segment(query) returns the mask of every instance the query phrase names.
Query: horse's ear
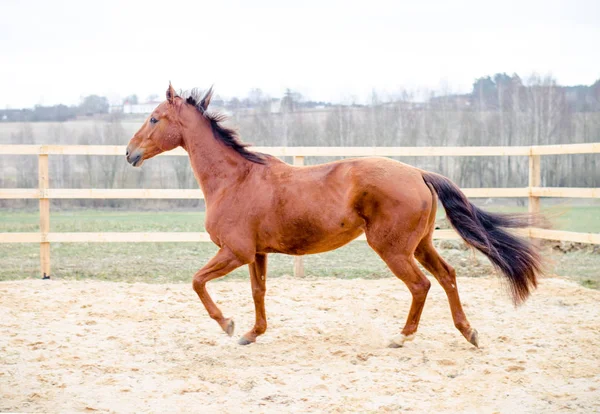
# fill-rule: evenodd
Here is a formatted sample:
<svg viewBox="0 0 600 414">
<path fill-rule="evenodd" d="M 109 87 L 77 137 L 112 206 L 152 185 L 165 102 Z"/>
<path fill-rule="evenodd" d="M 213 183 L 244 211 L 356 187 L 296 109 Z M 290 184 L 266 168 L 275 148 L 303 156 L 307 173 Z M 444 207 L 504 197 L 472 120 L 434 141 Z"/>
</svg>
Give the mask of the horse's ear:
<svg viewBox="0 0 600 414">
<path fill-rule="evenodd" d="M 173 87 L 172 86 L 171 82 L 169 82 L 169 86 L 166 92 L 166 98 L 168 102 L 172 104 L 177 94 Z"/>
<path fill-rule="evenodd" d="M 204 111 L 206 111 L 210 103 L 213 93 L 213 86 L 211 86 L 207 92 L 205 94 L 201 100 L 200 105 Z"/>
</svg>

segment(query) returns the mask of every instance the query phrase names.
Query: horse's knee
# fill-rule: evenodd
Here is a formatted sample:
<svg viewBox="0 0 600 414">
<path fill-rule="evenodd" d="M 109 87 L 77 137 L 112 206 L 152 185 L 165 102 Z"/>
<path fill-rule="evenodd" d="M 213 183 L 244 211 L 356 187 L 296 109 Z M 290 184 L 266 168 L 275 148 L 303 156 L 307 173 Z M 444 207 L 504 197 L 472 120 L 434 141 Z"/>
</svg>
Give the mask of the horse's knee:
<svg viewBox="0 0 600 414">
<path fill-rule="evenodd" d="M 427 278 L 423 277 L 423 279 L 417 283 L 413 285 L 412 286 L 410 290 L 414 298 L 417 299 L 424 300 L 426 297 L 431 286 L 431 283 Z"/>
<path fill-rule="evenodd" d="M 425 296 L 427 294 L 431 287 L 431 282 L 426 278 L 424 278 L 421 284 L 422 286 L 422 290 Z"/>
<path fill-rule="evenodd" d="M 192 286 L 195 292 L 198 294 L 203 291 L 205 286 L 206 282 L 203 277 L 195 276 L 194 275 L 192 283 Z"/>
</svg>

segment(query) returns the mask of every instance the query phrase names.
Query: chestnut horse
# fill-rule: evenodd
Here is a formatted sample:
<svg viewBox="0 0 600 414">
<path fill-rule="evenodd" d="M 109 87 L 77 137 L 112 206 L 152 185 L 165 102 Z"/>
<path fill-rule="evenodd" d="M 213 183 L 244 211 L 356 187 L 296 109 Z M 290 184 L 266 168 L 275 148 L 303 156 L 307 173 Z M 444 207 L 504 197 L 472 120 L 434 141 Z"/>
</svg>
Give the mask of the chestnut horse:
<svg viewBox="0 0 600 414">
<path fill-rule="evenodd" d="M 203 96 L 195 90 L 181 98 L 169 84 L 165 100 L 157 107 L 128 144 L 126 156 L 129 163 L 136 167 L 160 153 L 181 147 L 187 151 L 194 174 L 204 194 L 206 205 L 205 227 L 212 240 L 219 248 L 217 254 L 193 276 L 193 287 L 211 317 L 230 337 L 234 330 L 233 319 L 225 318 L 206 290 L 207 282 L 225 275 L 244 264 L 249 266 L 256 318 L 254 327 L 239 339 L 240 344 L 254 343 L 267 329 L 264 299 L 266 290 L 267 253 L 302 255 L 324 252 L 339 248 L 364 233 L 369 244 L 385 262 L 393 273 L 406 284 L 413 298 L 405 326 L 399 335 L 392 338 L 390 347 L 399 347 L 414 337 L 431 283 L 416 264 L 415 258 L 436 278 L 446 292 L 455 326 L 471 344 L 478 347 L 478 335 L 466 318 L 457 290 L 455 270 L 436 252 L 432 241 L 438 198 L 444 207 L 450 222 L 466 243 L 484 253 L 507 280 L 516 304 L 525 300 L 536 285 L 536 280 L 541 271 L 540 256 L 535 247 L 502 229 L 524 227 L 531 224 L 533 216 L 492 214 L 473 205 L 450 179 L 386 158 L 366 158 L 350 159 L 313 166 L 291 166 L 274 157 L 248 150 L 235 131 L 222 125 L 223 116 L 207 112 L 212 96 L 212 88 Z"/>
</svg>

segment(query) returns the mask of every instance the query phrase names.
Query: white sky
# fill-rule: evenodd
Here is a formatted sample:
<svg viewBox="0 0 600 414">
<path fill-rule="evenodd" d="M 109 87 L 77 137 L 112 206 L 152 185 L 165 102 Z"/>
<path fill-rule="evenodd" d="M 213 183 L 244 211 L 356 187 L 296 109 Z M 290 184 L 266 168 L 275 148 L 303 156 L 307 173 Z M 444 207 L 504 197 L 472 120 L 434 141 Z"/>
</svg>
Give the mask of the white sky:
<svg viewBox="0 0 600 414">
<path fill-rule="evenodd" d="M 516 72 L 524 78 L 533 72 L 554 75 L 561 84 L 590 84 L 600 77 L 600 0 L 532 1 L 470 1 L 462 0 L 414 1 L 311 1 L 258 0 L 248 1 L 216 0 L 210 1 L 83 0 L 0 0 L 0 108 L 58 104 L 77 104 L 83 95 L 102 94 L 113 100 L 135 93 L 142 99 L 155 92 L 163 96 L 170 79 L 176 88 L 206 87 L 214 83 L 218 95 L 244 97 L 251 88 L 258 87 L 271 96 L 280 96 L 287 86 L 312 99 L 339 101 L 366 100 L 374 88 L 381 94 L 392 94 L 402 89 L 442 89 L 467 93 L 476 77 L 502 72 Z"/>
</svg>

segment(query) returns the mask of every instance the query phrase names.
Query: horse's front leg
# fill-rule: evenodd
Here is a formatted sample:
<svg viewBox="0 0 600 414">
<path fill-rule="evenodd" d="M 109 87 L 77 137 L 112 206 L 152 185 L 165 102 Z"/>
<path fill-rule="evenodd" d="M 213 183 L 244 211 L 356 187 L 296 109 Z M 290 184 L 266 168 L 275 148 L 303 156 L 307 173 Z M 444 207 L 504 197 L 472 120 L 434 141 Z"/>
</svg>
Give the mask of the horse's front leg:
<svg viewBox="0 0 600 414">
<path fill-rule="evenodd" d="M 211 318 L 214 319 L 230 337 L 234 331 L 234 321 L 230 318 L 224 318 L 220 310 L 215 304 L 208 293 L 205 286 L 207 282 L 213 279 L 221 277 L 229 273 L 244 264 L 250 262 L 250 260 L 245 261 L 233 253 L 226 247 L 220 249 L 214 257 L 201 269 L 193 276 L 193 287 L 206 309 Z"/>
<path fill-rule="evenodd" d="M 251 281 L 253 299 L 254 299 L 256 319 L 254 328 L 248 332 L 239 339 L 238 344 L 245 345 L 255 342 L 257 337 L 265 332 L 267 327 L 267 324 L 264 299 L 266 291 L 266 280 L 267 258 L 267 254 L 256 254 L 254 262 L 249 264 L 249 268 Z"/>
</svg>

